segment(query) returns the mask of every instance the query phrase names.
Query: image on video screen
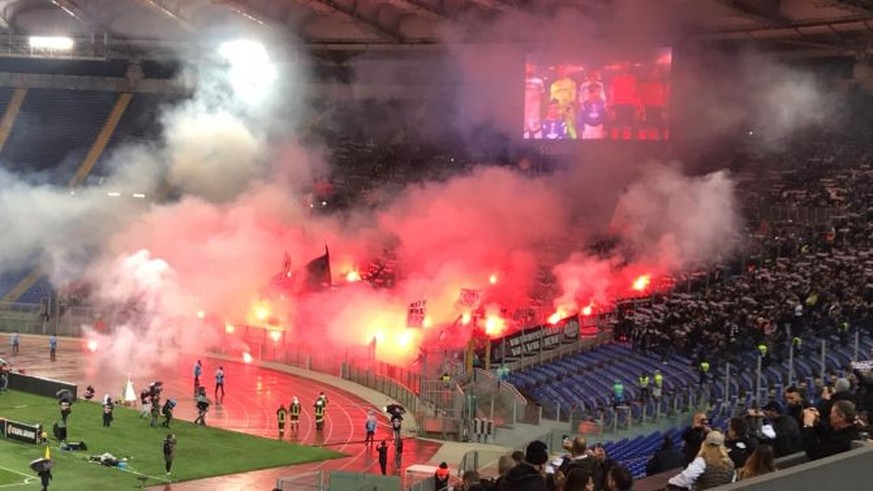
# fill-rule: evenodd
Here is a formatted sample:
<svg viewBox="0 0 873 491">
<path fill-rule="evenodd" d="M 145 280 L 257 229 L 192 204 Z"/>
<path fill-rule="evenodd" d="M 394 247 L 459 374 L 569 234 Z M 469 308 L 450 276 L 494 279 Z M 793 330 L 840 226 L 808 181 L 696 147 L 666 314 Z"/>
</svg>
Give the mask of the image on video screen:
<svg viewBox="0 0 873 491">
<path fill-rule="evenodd" d="M 573 59 L 548 55 L 529 55 L 526 60 L 525 73 L 524 117 L 523 138 L 533 140 L 665 140 L 669 138 L 669 124 L 668 102 L 670 98 L 671 48 L 661 48 L 633 58 L 594 62 L 586 62 L 583 56 Z"/>
</svg>

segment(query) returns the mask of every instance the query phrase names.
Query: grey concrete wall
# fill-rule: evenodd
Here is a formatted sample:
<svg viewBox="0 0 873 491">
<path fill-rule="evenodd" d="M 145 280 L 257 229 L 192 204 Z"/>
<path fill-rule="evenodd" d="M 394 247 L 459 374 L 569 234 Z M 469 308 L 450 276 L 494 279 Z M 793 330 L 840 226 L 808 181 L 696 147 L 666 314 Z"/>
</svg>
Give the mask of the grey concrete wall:
<svg viewBox="0 0 873 491">
<path fill-rule="evenodd" d="M 718 488 L 719 490 L 770 491 L 816 491 L 859 490 L 873 489 L 873 446 L 866 446 L 845 453 L 778 471 L 772 474 L 751 479 Z"/>
<path fill-rule="evenodd" d="M 873 445 L 858 443 L 862 446 L 851 451 L 816 461 L 807 462 L 804 454 L 795 454 L 777 460 L 777 471 L 771 474 L 715 488 L 720 491 L 832 491 L 873 489 Z M 671 471 L 638 480 L 633 487 L 637 491 L 655 491 L 665 488 L 669 479 L 679 471 Z"/>
</svg>

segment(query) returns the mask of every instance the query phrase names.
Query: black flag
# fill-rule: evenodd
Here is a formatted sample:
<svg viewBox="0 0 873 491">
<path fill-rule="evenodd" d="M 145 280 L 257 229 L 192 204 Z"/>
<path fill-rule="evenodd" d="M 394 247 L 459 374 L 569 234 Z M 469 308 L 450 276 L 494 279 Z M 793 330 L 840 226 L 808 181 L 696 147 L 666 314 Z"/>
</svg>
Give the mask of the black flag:
<svg viewBox="0 0 873 491">
<path fill-rule="evenodd" d="M 310 261 L 305 268 L 307 275 L 305 289 L 315 291 L 331 287 L 331 276 L 329 251 L 327 245 L 325 245 L 325 254 Z"/>
</svg>

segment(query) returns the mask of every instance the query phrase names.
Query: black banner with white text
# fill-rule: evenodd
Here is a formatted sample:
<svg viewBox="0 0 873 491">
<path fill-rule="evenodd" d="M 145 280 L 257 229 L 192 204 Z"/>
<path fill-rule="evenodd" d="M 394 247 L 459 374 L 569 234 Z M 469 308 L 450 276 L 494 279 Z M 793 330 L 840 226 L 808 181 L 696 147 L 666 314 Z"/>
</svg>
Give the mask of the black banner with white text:
<svg viewBox="0 0 873 491">
<path fill-rule="evenodd" d="M 31 425 L 10 420 L 2 420 L 2 431 L 4 437 L 21 441 L 28 443 L 37 444 L 39 441 L 39 436 L 41 432 L 41 427 L 38 425 Z"/>
<path fill-rule="evenodd" d="M 578 316 L 572 316 L 563 319 L 554 324 L 547 324 L 524 329 L 491 341 L 491 360 L 497 362 L 510 358 L 521 358 L 536 355 L 543 351 L 554 349 L 564 344 L 569 344 L 577 342 L 580 332 L 580 322 Z"/>
</svg>

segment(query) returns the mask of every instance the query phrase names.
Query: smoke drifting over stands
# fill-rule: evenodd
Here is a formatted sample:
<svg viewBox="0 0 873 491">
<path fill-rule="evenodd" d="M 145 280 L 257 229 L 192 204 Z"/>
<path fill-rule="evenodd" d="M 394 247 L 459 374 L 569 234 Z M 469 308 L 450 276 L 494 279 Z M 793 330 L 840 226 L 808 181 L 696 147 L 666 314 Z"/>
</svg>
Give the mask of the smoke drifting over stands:
<svg viewBox="0 0 873 491">
<path fill-rule="evenodd" d="M 451 324 L 465 313 L 457 304 L 461 288 L 483 289 L 482 305 L 488 316 L 500 317 L 504 330 L 543 319 L 555 311 L 572 314 L 589 305 L 606 309 L 614 299 L 633 294 L 632 283 L 640 275 L 658 276 L 716 263 L 741 246 L 740 220 L 733 178 L 727 171 L 703 176 L 684 176 L 681 165 L 629 160 L 621 150 L 603 150 L 594 162 L 579 156 L 551 173 L 533 173 L 477 160 L 437 181 L 419 180 L 369 190 L 380 198 L 373 207 L 354 204 L 342 214 L 314 214 L 303 190 L 328 171 L 327 156 L 338 149 L 300 143 L 301 116 L 280 108 L 299 108 L 304 97 L 301 66 L 273 62 L 289 55 L 270 45 L 266 53 L 249 43 L 222 46 L 223 62 L 196 69 L 197 88 L 192 98 L 164 110 L 162 138 L 149 145 L 129 147 L 115 153 L 114 172 L 102 189 L 67 190 L 36 182 L 31 176 L 3 175 L 0 222 L 7 232 L 0 239 L 0 264 L 7 266 L 27 260 L 38 250 L 58 287 L 84 280 L 90 285 L 90 301 L 108 311 L 126 304 L 130 319 L 100 341 L 105 365 L 127 372 L 130 359 L 145 370 L 153 360 L 143 353 L 165 348 L 172 338 L 180 351 L 202 351 L 212 342 L 195 314 L 228 323 L 263 324 L 267 316 L 293 340 L 325 338 L 337 346 L 368 346 L 375 337 L 380 359 L 410 360 L 427 331 L 409 331 L 405 325 L 408 304 L 427 298 L 427 315 L 431 326 Z M 757 121 L 769 130 L 784 135 L 809 121 L 790 112 L 790 107 L 823 107 L 822 94 L 791 69 L 754 70 L 772 64 L 771 60 L 749 58 L 749 73 L 767 77 L 766 87 L 780 87 L 780 95 L 753 89 L 761 79 L 704 84 L 712 103 L 684 124 L 724 132 L 760 114 L 779 118 Z M 460 128 L 490 127 L 515 139 L 518 120 L 507 113 L 515 80 L 496 76 L 525 53 L 511 47 L 490 55 L 491 65 L 477 63 L 486 54 L 447 31 L 447 63 L 455 67 L 461 109 L 455 114 Z M 326 243 L 330 248 L 334 284 L 375 261 L 390 262 L 400 273 L 391 288 L 376 289 L 361 281 L 333 291 L 277 300 L 263 293 L 287 253 L 294 272 L 323 252 Z M 547 41 L 565 45 L 582 41 L 601 48 L 605 57 L 637 44 L 665 44 L 668 25 L 651 24 L 619 45 L 586 38 L 570 27 L 571 13 L 532 19 L 503 18 L 486 29 L 492 39 L 507 39 L 521 20 L 558 24 Z M 106 206 L 105 188 L 157 194 L 167 182 L 179 199 L 142 206 Z M 620 9 L 622 26 L 639 26 L 650 12 Z M 720 91 L 743 92 L 754 95 L 745 104 L 721 103 Z M 593 251 L 590 240 L 609 234 L 620 246 Z M 708 67 L 680 74 L 698 81 Z M 259 316 L 255 306 L 270 312 Z"/>
</svg>

